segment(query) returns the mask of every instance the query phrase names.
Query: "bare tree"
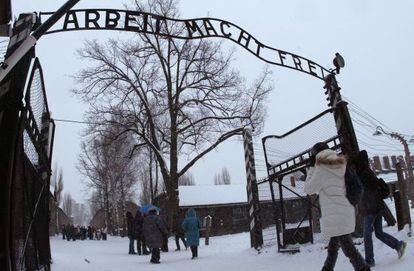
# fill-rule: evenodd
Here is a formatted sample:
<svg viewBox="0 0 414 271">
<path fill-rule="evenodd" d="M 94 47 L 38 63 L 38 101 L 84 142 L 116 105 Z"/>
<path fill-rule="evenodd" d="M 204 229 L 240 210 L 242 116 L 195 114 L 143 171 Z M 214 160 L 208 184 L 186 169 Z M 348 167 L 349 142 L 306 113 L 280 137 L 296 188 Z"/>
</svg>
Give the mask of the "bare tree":
<svg viewBox="0 0 414 271">
<path fill-rule="evenodd" d="M 98 190 L 94 190 L 91 194 L 89 202 L 90 212 L 92 218 L 99 210 L 104 208 L 105 205 L 104 204 Z"/>
<path fill-rule="evenodd" d="M 189 172 L 186 173 L 179 178 L 179 185 L 184 186 L 191 186 L 195 185 L 194 176 Z"/>
<path fill-rule="evenodd" d="M 60 228 L 59 225 L 60 224 L 59 219 L 59 207 L 61 203 L 62 199 L 62 194 L 64 186 L 63 183 L 63 173 L 62 169 L 58 169 L 58 165 L 55 165 L 51 178 L 51 183 L 54 188 L 53 193 L 54 201 L 56 209 L 55 214 L 51 214 L 55 216 L 56 230 L 57 234 L 58 233 Z"/>
<path fill-rule="evenodd" d="M 72 214 L 73 212 L 73 218 L 74 224 L 78 225 L 82 225 L 84 226 L 86 225 L 90 215 L 89 214 L 85 204 L 79 203 L 73 200 L 73 204 L 72 210 L 73 208 Z"/>
<path fill-rule="evenodd" d="M 140 153 L 138 158 L 138 162 L 137 162 L 140 166 L 138 170 L 138 177 L 140 184 L 140 192 L 139 201 L 141 205 L 150 204 L 148 203 L 153 203 L 154 198 L 156 198 L 159 194 L 164 192 L 164 189 L 160 183 L 157 178 L 152 178 L 152 176 L 157 176 L 158 168 L 150 163 L 146 163 L 146 159 L 147 161 L 149 156 L 150 158 L 151 152 L 144 151 Z"/>
<path fill-rule="evenodd" d="M 225 167 L 223 167 L 221 172 L 216 174 L 215 173 L 214 181 L 215 185 L 229 185 L 231 184 L 231 180 L 230 173 L 229 173 L 227 168 Z"/>
<path fill-rule="evenodd" d="M 58 169 L 58 167 L 59 166 L 55 165 L 53 173 L 51 177 L 51 182 L 53 185 L 54 189 L 53 194 L 55 201 L 57 207 L 59 207 L 61 203 L 62 199 L 62 192 L 64 188 L 63 179 L 63 171 L 62 169 Z"/>
<path fill-rule="evenodd" d="M 94 132 L 99 134 L 107 125 L 117 125 L 121 134 L 128 133 L 133 134 L 135 138 L 134 151 L 143 147 L 150 147 L 159 165 L 165 186 L 171 212 L 175 213 L 178 206 L 177 190 L 179 178 L 185 174 L 191 167 L 205 155 L 229 138 L 240 134 L 245 127 L 253 127 L 258 134 L 261 130 L 265 113 L 265 99 L 272 88 L 269 83 L 269 73 L 267 69 L 249 86 L 236 70 L 232 66 L 233 52 L 225 52 L 221 44 L 203 39 L 197 40 L 179 40 L 143 33 L 139 33 L 125 41 L 112 39 L 105 43 L 89 40 L 78 53 L 90 65 L 78 73 L 77 78 L 80 85 L 74 92 L 91 105 L 88 115 L 89 120 L 96 123 Z M 172 18 L 179 18 L 176 0 L 148 0 L 146 4 L 135 0 L 135 8 L 139 11 L 144 11 Z M 188 30 L 171 21 L 162 23 L 163 32 L 177 33 Z M 188 160 L 179 165 L 179 155 L 187 154 Z"/>
<path fill-rule="evenodd" d="M 72 217 L 72 214 L 73 200 L 70 194 L 71 193 L 66 193 L 65 195 L 64 193 L 63 204 L 62 208 L 64 212 L 68 217 Z"/>
<path fill-rule="evenodd" d="M 105 222 L 110 232 L 115 227 L 121 227 L 124 222 L 122 218 L 123 214 L 119 215 L 119 209 L 122 213 L 126 213 L 126 201 L 131 199 L 133 194 L 133 187 L 137 180 L 136 175 L 136 165 L 134 157 L 131 156 L 131 148 L 135 145 L 131 141 L 131 136 L 127 134 L 120 135 L 114 126 L 108 126 L 106 131 L 104 131 L 98 136 L 95 135 L 91 136 L 89 132 L 81 146 L 82 150 L 79 160 L 78 169 L 87 179 L 86 185 L 96 192 L 94 196 L 100 198 L 100 205 L 105 209 Z"/>
</svg>

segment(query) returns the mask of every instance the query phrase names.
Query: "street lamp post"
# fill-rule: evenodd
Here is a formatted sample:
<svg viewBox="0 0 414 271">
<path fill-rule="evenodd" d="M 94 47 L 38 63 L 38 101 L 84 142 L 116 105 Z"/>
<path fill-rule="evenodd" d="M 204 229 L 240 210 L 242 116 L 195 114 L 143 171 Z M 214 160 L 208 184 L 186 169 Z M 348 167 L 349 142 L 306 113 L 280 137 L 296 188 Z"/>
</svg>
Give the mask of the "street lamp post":
<svg viewBox="0 0 414 271">
<path fill-rule="evenodd" d="M 413 191 L 412 191 L 414 187 L 413 182 L 414 181 L 413 174 L 413 170 L 411 161 L 411 157 L 407 141 L 401 134 L 393 132 L 390 133 L 385 131 L 384 130 L 381 126 L 377 126 L 375 131 L 373 135 L 380 135 L 384 134 L 390 136 L 391 138 L 399 140 L 401 144 L 402 144 L 404 148 L 406 165 L 406 170 L 408 178 L 408 182 L 406 182 L 407 190 L 409 193 L 410 198 L 412 206 L 412 209 L 414 206 L 414 201 L 413 197 L 414 195 Z"/>
</svg>

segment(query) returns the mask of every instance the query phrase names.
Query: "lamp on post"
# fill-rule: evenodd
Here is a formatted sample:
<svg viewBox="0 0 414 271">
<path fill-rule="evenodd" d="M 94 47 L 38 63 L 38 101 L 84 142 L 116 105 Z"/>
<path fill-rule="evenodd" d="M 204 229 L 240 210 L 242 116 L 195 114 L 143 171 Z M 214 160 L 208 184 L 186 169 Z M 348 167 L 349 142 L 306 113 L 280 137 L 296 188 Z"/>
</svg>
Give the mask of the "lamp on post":
<svg viewBox="0 0 414 271">
<path fill-rule="evenodd" d="M 413 170 L 411 161 L 411 157 L 409 149 L 407 140 L 401 134 L 393 132 L 387 132 L 380 126 L 376 126 L 376 131 L 372 134 L 375 136 L 382 135 L 386 135 L 391 137 L 391 138 L 399 140 L 402 145 L 403 145 L 405 154 L 406 170 L 408 178 L 407 186 L 409 193 L 410 198 L 412 202 L 412 206 L 413 208 L 414 201 L 414 197 L 413 199 L 414 194 L 412 190 L 414 189 L 414 185 L 413 184 L 414 180 L 413 175 Z M 414 141 L 414 137 L 411 137 L 410 142 Z"/>
</svg>

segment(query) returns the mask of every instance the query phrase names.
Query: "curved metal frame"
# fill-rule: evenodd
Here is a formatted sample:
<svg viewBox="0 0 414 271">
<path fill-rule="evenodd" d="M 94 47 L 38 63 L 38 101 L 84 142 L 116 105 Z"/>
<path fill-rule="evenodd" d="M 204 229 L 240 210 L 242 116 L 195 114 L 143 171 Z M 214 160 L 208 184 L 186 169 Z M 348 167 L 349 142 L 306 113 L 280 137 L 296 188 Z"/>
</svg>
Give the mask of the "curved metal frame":
<svg viewBox="0 0 414 271">
<path fill-rule="evenodd" d="M 186 39 L 197 39 L 215 37 L 224 38 L 232 41 L 245 49 L 258 58 L 267 63 L 299 71 L 317 78 L 321 80 L 325 80 L 325 76 L 333 72 L 309 59 L 295 54 L 268 46 L 262 43 L 249 33 L 235 24 L 228 21 L 215 18 L 204 17 L 191 19 L 182 19 L 170 18 L 146 12 L 115 9 L 75 9 L 66 12 L 64 22 L 62 28 L 49 30 L 43 34 L 49 34 L 72 31 L 87 30 L 113 30 L 152 34 L 163 36 L 169 38 Z M 164 32 L 161 25 L 168 21 L 182 24 L 183 29 L 187 29 L 187 35 Z M 272 60 L 261 55 L 264 49 L 270 50 L 278 61 Z M 128 24 L 136 20 L 135 16 L 144 18 L 144 25 L 140 26 L 136 24 Z M 77 15 L 84 14 L 83 26 L 80 26 Z M 54 12 L 41 12 L 39 16 L 46 16 L 54 14 Z M 255 50 L 249 47 L 252 40 L 255 44 Z M 287 57 L 290 57 L 292 65 L 287 65 Z M 230 31 L 235 28 L 239 35 L 235 35 Z M 212 23 L 219 24 L 219 29 L 214 28 Z M 99 20 L 105 20 L 104 25 L 100 25 Z M 73 28 L 68 28 L 69 24 L 73 25 Z M 89 14 L 93 14 L 95 17 L 91 18 Z M 109 16 L 114 14 L 115 18 Z M 101 14 L 106 15 L 101 18 Z M 121 21 L 122 17 L 126 21 Z M 119 25 L 120 21 L 124 25 Z M 301 66 L 306 66 L 306 70 Z"/>
</svg>

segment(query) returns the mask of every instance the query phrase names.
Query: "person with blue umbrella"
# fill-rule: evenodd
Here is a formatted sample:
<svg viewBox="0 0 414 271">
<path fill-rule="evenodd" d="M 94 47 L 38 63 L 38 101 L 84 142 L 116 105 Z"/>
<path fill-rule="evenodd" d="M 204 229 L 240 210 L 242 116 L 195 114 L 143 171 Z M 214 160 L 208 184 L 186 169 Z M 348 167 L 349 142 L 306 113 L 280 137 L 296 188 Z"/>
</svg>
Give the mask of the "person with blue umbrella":
<svg viewBox="0 0 414 271">
<path fill-rule="evenodd" d="M 152 204 L 147 204 L 142 206 L 139 208 L 139 212 L 140 211 L 142 215 L 144 215 L 148 214 L 150 209 L 152 210 L 152 209 L 159 213 L 161 209 L 158 207 Z"/>
<path fill-rule="evenodd" d="M 200 235 L 201 222 L 197 216 L 196 211 L 192 208 L 190 208 L 187 212 L 186 217 L 182 224 L 182 227 L 185 232 L 186 239 L 187 243 L 187 246 L 190 246 L 192 254 L 192 259 L 194 259 L 198 257 L 198 250 Z"/>
</svg>

